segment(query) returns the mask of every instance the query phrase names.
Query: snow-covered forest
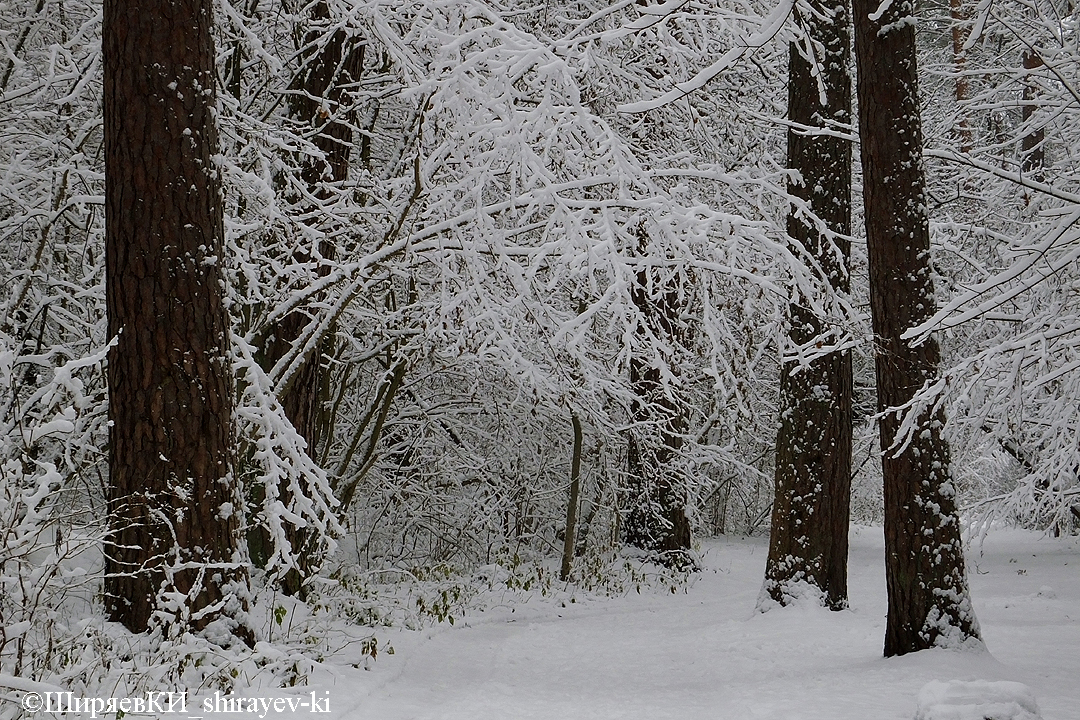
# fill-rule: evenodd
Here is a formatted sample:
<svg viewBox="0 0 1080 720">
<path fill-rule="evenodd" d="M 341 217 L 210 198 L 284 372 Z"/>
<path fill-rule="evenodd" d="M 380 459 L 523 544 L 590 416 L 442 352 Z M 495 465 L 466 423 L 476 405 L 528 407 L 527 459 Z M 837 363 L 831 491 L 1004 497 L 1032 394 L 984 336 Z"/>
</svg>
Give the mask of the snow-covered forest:
<svg viewBox="0 0 1080 720">
<path fill-rule="evenodd" d="M 1064 718 L 1080 708 L 1073 672 L 1080 628 L 1080 15 L 1072 0 L 578 0 L 562 3 L 471 0 L 0 0 L 0 718 L 34 715 L 31 693 L 121 698 L 153 692 L 275 696 L 330 691 L 334 717 L 695 717 L 713 707 L 723 717 L 949 717 L 934 709 L 963 692 L 1015 719 Z M 505 660 L 533 668 L 491 688 L 479 671 L 441 675 L 416 695 L 417 667 L 489 662 L 469 623 L 502 642 L 526 626 L 547 628 Z M 643 705 L 634 667 L 670 677 Z M 621 631 L 604 613 L 623 614 L 634 648 L 611 640 Z M 734 688 L 726 695 L 699 665 L 710 662 Z M 815 662 L 785 666 L 784 653 L 809 653 Z"/>
</svg>

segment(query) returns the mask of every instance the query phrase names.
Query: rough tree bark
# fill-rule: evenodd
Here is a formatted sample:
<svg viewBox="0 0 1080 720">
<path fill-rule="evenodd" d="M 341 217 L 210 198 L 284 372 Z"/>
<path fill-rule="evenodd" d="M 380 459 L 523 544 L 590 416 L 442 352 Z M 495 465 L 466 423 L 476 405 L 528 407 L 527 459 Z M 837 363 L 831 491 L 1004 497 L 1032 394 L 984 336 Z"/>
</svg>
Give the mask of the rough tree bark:
<svg viewBox="0 0 1080 720">
<path fill-rule="evenodd" d="M 876 369 L 879 412 L 906 404 L 925 383 L 938 378 L 939 348 L 933 337 L 915 346 L 902 338 L 905 331 L 930 317 L 936 310 L 929 253 L 929 228 L 922 159 L 923 148 L 916 67 L 915 10 L 912 0 L 895 0 L 889 5 L 880 5 L 877 0 L 853 0 L 858 83 L 857 87 L 872 316 L 876 342 Z M 943 411 L 922 410 L 910 439 L 894 448 L 901 421 L 895 412 L 882 417 L 879 427 L 884 480 L 887 601 L 886 657 L 979 637 L 979 630 L 969 598 L 948 445 L 942 434 Z"/>
<path fill-rule="evenodd" d="M 352 105 L 350 90 L 361 76 L 365 44 L 353 40 L 344 29 L 338 28 L 327 34 L 323 26 L 331 20 L 327 2 L 318 2 L 312 9 L 312 26 L 306 34 L 305 43 L 316 46 L 293 83 L 294 94 L 290 96 L 290 112 L 301 125 L 313 130 L 312 142 L 326 158 L 308 160 L 300 173 L 312 194 L 321 201 L 330 199 L 333 192 L 327 190 L 326 183 L 339 183 L 347 179 L 353 143 L 352 128 L 346 117 Z M 322 355 L 320 342 L 282 392 L 281 402 L 292 424 L 308 443 L 309 451 L 314 453 L 319 439 L 318 405 Z M 276 362 L 290 350 L 310 320 L 306 313 L 296 312 L 288 315 L 274 328 L 268 340 L 266 352 L 269 359 Z M 336 249 L 325 241 L 319 248 L 319 255 L 326 260 L 332 260 Z M 305 253 L 297 259 L 307 262 L 313 259 Z"/>
<path fill-rule="evenodd" d="M 1022 95 L 1022 120 L 1027 129 L 1021 140 L 1022 169 L 1026 173 L 1032 174 L 1035 180 L 1044 180 L 1045 152 L 1044 148 L 1045 130 L 1040 126 L 1031 127 L 1031 119 L 1038 107 L 1036 101 L 1039 94 L 1039 88 L 1036 80 L 1037 72 L 1044 64 L 1041 56 L 1035 48 L 1026 48 L 1022 56 L 1022 65 L 1025 71 Z"/>
<path fill-rule="evenodd" d="M 222 260 L 224 235 L 215 120 L 215 74 L 211 0 L 105 0 L 103 32 L 106 187 L 106 295 L 109 335 L 118 339 L 108 359 L 110 429 L 108 502 L 110 530 L 105 552 L 105 594 L 109 617 L 133 631 L 148 630 L 157 612 L 164 612 L 223 643 L 236 636 L 250 643 L 253 637 L 243 618 L 248 604 L 248 578 L 240 533 L 240 495 L 234 477 L 233 381 L 228 352 L 228 321 L 223 302 Z M 185 594 L 187 608 L 163 605 L 164 592 Z"/>
<path fill-rule="evenodd" d="M 685 483 L 680 475 L 675 462 L 682 445 L 686 426 L 685 412 L 674 395 L 676 388 L 665 387 L 660 370 L 651 359 L 638 352 L 630 360 L 630 382 L 635 394 L 633 418 L 639 427 L 628 434 L 626 544 L 657 554 L 668 564 L 683 566 L 690 562 L 691 530 L 685 510 L 687 502 Z M 630 296 L 650 332 L 672 342 L 686 332 L 677 319 L 681 300 L 675 281 L 661 278 L 644 267 L 637 274 Z M 638 252 L 643 257 L 647 256 L 648 235 L 641 229 Z M 649 335 L 645 327 L 640 327 L 637 334 L 644 339 Z"/>
<path fill-rule="evenodd" d="M 951 35 L 953 51 L 954 70 L 956 74 L 954 86 L 954 93 L 959 115 L 956 128 L 960 141 L 960 149 L 962 153 L 969 154 L 974 150 L 974 140 L 965 104 L 970 98 L 970 82 L 965 73 L 967 62 L 967 53 L 964 47 L 970 34 L 970 20 L 968 8 L 964 0 L 950 0 Z"/>
<path fill-rule="evenodd" d="M 794 585 L 805 581 L 820 590 L 828 607 L 839 610 L 847 606 L 847 568 L 852 439 L 852 359 L 849 351 L 835 351 L 804 365 L 795 361 L 784 362 L 781 369 L 781 422 L 776 439 L 775 496 L 764 590 L 769 598 L 783 605 L 801 593 Z M 799 172 L 801 180 L 789 183 L 788 193 L 803 200 L 827 231 L 792 206 L 787 223 L 788 236 L 820 267 L 825 279 L 837 293 L 848 294 L 851 220 L 851 142 L 835 135 L 814 135 L 788 129 L 788 167 Z M 792 42 L 789 51 L 789 121 L 814 128 L 851 124 L 850 16 L 846 0 L 814 0 L 811 13 L 799 18 L 809 37 L 825 49 L 815 68 Z M 822 321 L 807 306 L 794 302 L 789 309 L 788 336 L 791 347 L 806 347 L 825 330 Z"/>
<path fill-rule="evenodd" d="M 315 47 L 306 56 L 306 61 L 292 84 L 289 109 L 302 128 L 312 128 L 312 141 L 325 158 L 308 160 L 300 173 L 313 196 L 320 200 L 329 200 L 333 192 L 327 190 L 326 183 L 338 183 L 347 179 L 353 142 L 352 129 L 346 117 L 351 107 L 350 87 L 359 80 L 362 70 L 365 44 L 352 38 L 341 27 L 329 32 L 324 29 L 331 17 L 327 2 L 317 2 L 311 10 L 311 26 L 305 36 L 305 45 Z M 321 439 L 320 399 L 323 395 L 324 375 L 322 367 L 326 341 L 320 340 L 278 395 L 286 415 L 300 436 L 306 441 L 309 453 L 315 456 Z M 283 318 L 270 332 L 264 345 L 263 362 L 269 368 L 288 353 L 301 337 L 311 318 L 304 311 L 294 311 Z M 290 526 L 287 535 L 301 566 L 284 574 L 280 584 L 286 595 L 303 595 L 303 583 L 316 563 L 303 530 Z M 261 565 L 269 555 L 269 539 L 264 531 L 251 534 L 252 555 Z M 323 260 L 333 260 L 334 246 L 324 241 L 317 250 Z M 297 252 L 296 260 L 306 263 L 314 260 L 310 253 Z M 290 489 L 282 486 L 278 497 L 289 498 Z"/>
</svg>

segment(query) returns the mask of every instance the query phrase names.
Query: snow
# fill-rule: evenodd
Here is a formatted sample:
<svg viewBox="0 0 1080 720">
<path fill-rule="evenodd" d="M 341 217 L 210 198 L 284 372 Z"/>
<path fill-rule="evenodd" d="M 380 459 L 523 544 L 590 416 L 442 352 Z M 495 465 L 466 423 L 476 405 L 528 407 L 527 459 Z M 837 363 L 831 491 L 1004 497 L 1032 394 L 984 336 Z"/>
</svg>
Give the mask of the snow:
<svg viewBox="0 0 1080 720">
<path fill-rule="evenodd" d="M 916 720 L 1041 720 L 1037 703 L 1030 688 L 1021 683 L 1005 681 L 990 682 L 986 681 L 960 681 L 944 682 L 936 680 L 926 684 L 919 693 Z"/>
<path fill-rule="evenodd" d="M 791 13 L 794 3 L 787 0 L 782 0 L 762 22 L 759 31 L 731 49 L 708 67 L 698 73 L 688 81 L 677 83 L 673 89 L 656 98 L 620 105 L 617 110 L 622 113 L 638 113 L 656 109 L 680 99 L 702 88 L 723 72 L 731 67 L 748 52 L 762 47 L 779 33 Z"/>
<path fill-rule="evenodd" d="M 505 720 L 511 718 L 555 720 L 603 718 L 668 718 L 724 720 L 912 720 L 967 720 L 980 717 L 974 708 L 994 710 L 993 720 L 1072 720 L 1080 707 L 1080 538 L 1051 538 L 1016 530 L 995 530 L 969 559 L 972 593 L 988 650 L 932 650 L 887 660 L 881 656 L 886 606 L 881 529 L 854 528 L 851 539 L 851 609 L 835 613 L 807 603 L 755 613 L 767 551 L 766 538 L 706 540 L 702 545 L 705 569 L 684 593 L 646 592 L 613 598 L 566 595 L 557 599 L 495 594 L 486 610 L 422 631 L 379 628 L 379 646 L 393 645 L 394 655 L 381 651 L 365 672 L 359 648 L 331 659 L 312 678 L 312 690 L 331 693 L 330 715 L 337 718 Z"/>
</svg>

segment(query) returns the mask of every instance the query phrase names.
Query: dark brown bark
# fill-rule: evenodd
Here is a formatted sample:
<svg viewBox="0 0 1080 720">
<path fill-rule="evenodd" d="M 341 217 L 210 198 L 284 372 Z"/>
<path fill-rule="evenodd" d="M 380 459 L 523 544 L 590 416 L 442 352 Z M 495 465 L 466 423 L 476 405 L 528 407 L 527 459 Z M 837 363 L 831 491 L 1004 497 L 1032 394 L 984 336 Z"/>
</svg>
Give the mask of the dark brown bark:
<svg viewBox="0 0 1080 720">
<path fill-rule="evenodd" d="M 665 562 L 681 566 L 689 560 L 686 552 L 691 546 L 691 532 L 688 518 L 685 513 L 686 497 L 684 484 L 672 467 L 675 456 L 682 445 L 682 424 L 673 403 L 657 402 L 654 398 L 653 402 L 671 412 L 659 430 L 644 439 L 634 434 L 629 437 L 627 454 L 628 504 L 626 522 L 626 544 L 643 550 L 658 553 Z M 653 383 L 650 377 L 655 371 L 651 368 L 636 376 L 640 386 Z M 648 411 L 649 421 L 655 420 L 653 411 Z M 640 421 L 645 421 L 645 413 L 638 416 Z"/>
<path fill-rule="evenodd" d="M 1044 65 L 1042 59 L 1036 50 L 1029 48 L 1023 52 L 1022 63 L 1025 73 L 1025 79 L 1023 85 L 1022 120 L 1027 130 L 1021 139 L 1022 170 L 1026 173 L 1031 173 L 1036 180 L 1042 180 L 1045 163 L 1045 152 L 1044 148 L 1045 132 L 1042 127 L 1033 127 L 1029 124 L 1037 109 L 1038 85 L 1035 81 L 1035 72 Z"/>
<path fill-rule="evenodd" d="M 658 554 L 665 562 L 679 567 L 690 563 L 691 529 L 685 510 L 688 499 L 685 480 L 678 469 L 677 456 L 682 447 L 687 417 L 676 396 L 677 388 L 665 386 L 660 370 L 642 348 L 630 361 L 630 382 L 636 397 L 633 412 L 638 428 L 629 433 L 627 455 L 627 491 L 626 544 Z M 643 268 L 638 273 L 630 295 L 645 324 L 637 331 L 643 345 L 647 344 L 649 332 L 674 346 L 686 331 L 678 322 L 680 299 L 676 279 L 659 277 L 659 273 Z M 641 230 L 639 254 L 647 257 L 648 234 Z"/>
<path fill-rule="evenodd" d="M 305 44 L 311 47 L 305 57 L 306 62 L 291 86 L 290 107 L 293 117 L 299 121 L 302 128 L 312 128 L 314 133 L 312 140 L 326 159 L 306 162 L 301 175 L 320 200 L 329 197 L 329 193 L 317 189 L 322 182 L 339 182 L 347 179 L 353 143 L 352 130 L 348 117 L 353 113 L 353 97 L 362 72 L 366 44 L 362 38 L 351 36 L 342 27 L 329 32 L 326 28 L 332 20 L 327 2 L 317 2 L 312 9 L 311 26 L 306 34 Z"/>
<path fill-rule="evenodd" d="M 930 317 L 935 309 L 929 253 L 929 229 L 925 193 L 915 45 L 915 12 L 912 0 L 894 0 L 876 21 L 869 17 L 878 10 L 878 0 L 853 0 L 858 80 L 857 84 L 872 317 L 876 341 L 876 369 L 879 411 L 906 404 L 925 383 L 938 378 L 939 348 L 933 337 L 915 346 L 901 338 L 904 332 Z M 879 425 L 884 480 L 886 563 L 888 602 L 885 656 L 898 655 L 980 636 L 969 598 L 948 445 L 942 434 L 943 411 L 922 411 L 908 443 L 894 448 L 900 421 L 894 412 L 883 417 Z"/>
<path fill-rule="evenodd" d="M 560 575 L 560 579 L 564 581 L 569 580 L 577 542 L 577 517 L 580 498 L 580 471 L 583 442 L 583 434 L 581 422 L 576 413 L 571 413 L 571 418 L 573 430 L 573 441 L 571 465 L 571 476 L 565 529 L 563 554 Z"/>
<path fill-rule="evenodd" d="M 781 422 L 776 439 L 775 490 L 765 592 L 782 605 L 801 593 L 792 585 L 805 581 L 823 592 L 826 605 L 837 610 L 847 606 L 847 568 L 852 442 L 852 362 L 850 352 L 838 350 L 805 364 L 789 361 L 781 366 Z M 789 183 L 788 193 L 805 201 L 814 215 L 829 229 L 825 232 L 793 207 L 788 217 L 787 234 L 818 266 L 834 292 L 848 294 L 851 220 L 851 143 L 843 138 L 788 130 L 788 167 L 799 172 L 802 180 Z M 818 76 L 793 42 L 789 54 L 789 120 L 804 126 L 827 128 L 830 121 L 845 126 L 851 122 L 850 17 L 846 1 L 814 2 L 814 9 L 822 15 L 801 19 L 810 38 L 824 46 L 824 56 L 818 59 Z M 796 302 L 789 307 L 789 344 L 805 348 L 826 330 L 820 318 L 807 307 Z M 819 77 L 826 93 L 823 105 L 819 88 Z"/>
<path fill-rule="evenodd" d="M 348 120 L 352 103 L 350 91 L 361 75 L 365 45 L 341 29 L 328 32 L 322 27 L 330 20 L 329 6 L 319 1 L 312 10 L 311 26 L 306 35 L 306 44 L 313 46 L 301 71 L 293 82 L 290 109 L 301 128 L 312 128 L 312 142 L 324 156 L 305 161 L 301 174 L 311 193 L 320 200 L 330 200 L 335 192 L 329 187 L 347 180 L 352 148 L 352 128 Z M 282 392 L 281 403 L 293 426 L 308 443 L 309 452 L 314 454 L 319 440 L 319 402 L 323 343 L 319 343 Z M 306 313 L 294 312 L 283 318 L 267 340 L 266 358 L 271 365 L 285 355 L 297 341 L 311 319 Z M 333 245 L 325 241 L 318 249 L 322 260 L 332 260 L 335 252 Z M 299 252 L 295 260 L 306 263 L 314 260 L 307 253 Z M 317 271 L 322 275 L 328 269 L 324 266 Z"/>
<path fill-rule="evenodd" d="M 970 32 L 968 27 L 969 19 L 968 9 L 963 0 L 950 0 L 951 38 L 952 39 L 955 79 L 955 98 L 957 102 L 959 115 L 956 128 L 960 141 L 960 151 L 969 154 L 973 149 L 973 137 L 971 127 L 964 104 L 970 97 L 970 82 L 964 73 L 967 63 L 965 46 Z"/>
<path fill-rule="evenodd" d="M 148 630 L 162 591 L 185 594 L 192 629 L 201 630 L 214 623 L 215 639 L 223 628 L 250 643 L 252 637 L 242 618 L 247 606 L 248 571 L 240 547 L 240 498 L 234 478 L 233 380 L 228 354 L 228 320 L 224 307 L 221 267 L 224 235 L 219 171 L 216 167 L 215 80 L 211 0 L 105 0 L 103 30 L 106 185 L 106 294 L 109 332 L 118 342 L 109 354 L 110 474 L 108 497 L 110 532 L 106 548 L 105 594 L 109 617 L 134 631 Z"/>
<path fill-rule="evenodd" d="M 324 27 L 331 18 L 327 3 L 319 2 L 312 8 L 311 25 L 305 36 L 305 44 L 313 48 L 306 54 L 304 65 L 291 86 L 290 109 L 301 129 L 312 128 L 312 141 L 324 157 L 306 160 L 300 173 L 312 195 L 320 200 L 331 200 L 334 192 L 329 186 L 347 179 L 352 147 L 352 128 L 347 120 L 351 110 L 350 87 L 359 80 L 363 64 L 364 45 L 341 29 L 327 31 Z M 278 395 L 283 409 L 298 434 L 306 440 L 309 454 L 316 456 L 320 441 L 322 391 L 324 386 L 323 359 L 329 340 L 321 339 Z M 287 354 L 300 339 L 312 318 L 306 312 L 296 311 L 287 315 L 272 329 L 264 347 L 264 363 L 270 367 Z M 319 562 L 304 530 L 289 525 L 286 533 L 299 562 L 299 569 L 287 572 L 280 583 L 287 595 L 303 595 L 303 583 Z M 264 530 L 251 534 L 253 556 L 264 563 L 269 554 L 269 539 Z M 325 261 L 334 259 L 334 247 L 329 242 L 322 242 L 318 254 Z M 315 259 L 308 252 L 298 251 L 294 260 L 307 264 Z M 287 503 L 292 490 L 282 485 L 278 495 Z M 315 271 L 323 275 L 329 268 L 324 265 Z"/>
</svg>

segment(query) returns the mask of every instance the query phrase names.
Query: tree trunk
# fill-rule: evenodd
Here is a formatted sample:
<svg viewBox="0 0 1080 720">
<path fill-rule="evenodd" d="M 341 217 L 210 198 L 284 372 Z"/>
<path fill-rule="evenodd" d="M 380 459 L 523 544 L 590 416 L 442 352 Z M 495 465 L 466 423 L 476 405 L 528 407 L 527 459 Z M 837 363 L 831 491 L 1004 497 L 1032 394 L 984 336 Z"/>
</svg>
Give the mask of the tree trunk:
<svg viewBox="0 0 1080 720">
<path fill-rule="evenodd" d="M 564 581 L 569 579 L 576 547 L 577 529 L 577 518 L 580 495 L 580 469 L 582 453 L 583 439 L 582 425 L 576 413 L 572 412 L 571 418 L 573 429 L 573 441 L 570 484 L 560 579 Z"/>
<path fill-rule="evenodd" d="M 105 594 L 109 617 L 133 631 L 145 631 L 160 610 L 197 630 L 210 630 L 214 640 L 236 636 L 250 643 L 253 635 L 243 619 L 248 604 L 248 578 L 240 534 L 240 497 L 234 475 L 233 380 L 228 350 L 228 320 L 223 301 L 222 257 L 224 235 L 214 107 L 215 72 L 211 0 L 105 0 L 103 32 L 106 187 L 106 294 L 109 336 L 118 339 L 108 358 L 110 431 L 108 504 L 110 529 L 105 551 Z M 185 595 L 186 608 L 162 605 L 165 592 Z"/>
<path fill-rule="evenodd" d="M 781 422 L 776 441 L 775 488 L 770 545 L 764 589 L 770 598 L 784 605 L 799 593 L 792 585 L 806 581 L 821 591 L 826 605 L 837 610 L 847 606 L 847 562 L 852 440 L 852 363 L 850 351 L 832 352 L 807 364 L 786 361 L 781 368 Z M 788 193 L 805 201 L 815 216 L 827 225 L 827 233 L 793 207 L 788 215 L 787 234 L 818 264 L 834 292 L 848 294 L 851 220 L 851 143 L 846 139 L 828 135 L 812 135 L 788 130 L 788 166 L 800 173 L 801 181 L 789 183 Z M 825 48 L 816 70 L 792 42 L 789 53 L 789 120 L 805 126 L 827 128 L 830 121 L 845 126 L 851 122 L 850 25 L 848 6 L 844 0 L 815 1 L 812 15 L 801 18 L 810 38 Z M 825 329 L 818 315 L 796 302 L 789 307 L 789 344 L 800 348 L 812 343 Z M 821 102 L 818 80 L 824 85 L 825 103 Z"/>
<path fill-rule="evenodd" d="M 1029 48 L 1023 52 L 1022 63 L 1025 73 L 1022 97 L 1022 120 L 1026 129 L 1021 141 L 1022 168 L 1024 173 L 1029 173 L 1038 181 L 1043 181 L 1043 169 L 1045 165 L 1045 152 L 1044 147 L 1045 131 L 1042 127 L 1033 128 L 1029 124 L 1037 108 L 1035 101 L 1039 94 L 1038 85 L 1035 81 L 1035 72 L 1044 65 L 1042 59 L 1036 50 Z"/>
<path fill-rule="evenodd" d="M 964 74 L 967 63 L 966 51 L 964 47 L 970 32 L 968 25 L 970 18 L 963 0 L 950 0 L 951 37 L 952 41 L 955 78 L 954 84 L 958 115 L 957 126 L 961 153 L 970 154 L 974 148 L 972 132 L 965 105 L 970 98 L 970 82 Z"/>
<path fill-rule="evenodd" d="M 876 341 L 876 369 L 879 412 L 906 404 L 925 384 L 938 378 L 939 348 L 933 337 L 915 346 L 902 339 L 903 332 L 932 316 L 935 308 L 929 253 L 930 245 L 922 159 L 923 146 L 917 80 L 914 7 L 911 0 L 893 0 L 875 20 L 870 17 L 880 9 L 877 0 L 853 0 L 858 80 L 857 84 L 872 317 Z M 969 599 L 948 446 L 942 434 L 943 413 L 940 409 L 921 412 L 908 443 L 894 447 L 901 420 L 894 412 L 882 418 L 879 429 L 883 460 L 888 608 L 885 651 L 887 657 L 979 637 L 978 625 Z"/>
<path fill-rule="evenodd" d="M 325 183 L 341 183 L 347 179 L 353 142 L 352 129 L 346 118 L 351 106 L 350 86 L 359 81 L 362 69 L 365 44 L 354 42 L 343 29 L 336 29 L 324 40 L 319 25 L 331 20 L 327 2 L 318 2 L 312 10 L 312 23 L 316 26 L 307 32 L 306 44 L 322 43 L 296 78 L 293 89 L 299 91 L 289 99 L 292 115 L 302 126 L 315 128 L 313 143 L 323 153 L 325 160 L 308 160 L 301 173 L 312 194 L 320 200 L 330 200 L 333 195 Z M 308 444 L 309 452 L 314 454 L 319 440 L 319 402 L 323 343 L 319 343 L 282 393 L 281 402 L 291 422 Z M 282 320 L 269 339 L 267 353 L 274 362 L 290 350 L 311 319 L 303 312 L 293 312 Z M 333 260 L 335 251 L 331 243 L 323 242 L 318 251 L 324 260 Z M 296 259 L 306 263 L 312 259 L 304 254 Z M 318 273 L 325 274 L 327 268 L 322 267 Z"/>
<path fill-rule="evenodd" d="M 302 128 L 316 128 L 313 142 L 326 159 L 306 161 L 301 174 L 313 196 L 321 200 L 332 199 L 332 191 L 327 190 L 325 183 L 339 183 L 347 179 L 352 146 L 352 129 L 343 116 L 348 113 L 351 102 L 348 88 L 361 77 L 364 43 L 354 43 L 343 29 L 336 29 L 326 37 L 321 26 L 331 19 L 327 2 L 319 2 L 312 8 L 311 21 L 313 26 L 305 35 L 305 45 L 320 45 L 310 56 L 293 83 L 294 95 L 290 96 L 290 111 Z M 321 339 L 280 393 L 280 400 L 286 415 L 300 436 L 306 440 L 309 454 L 315 457 L 320 440 L 320 406 L 324 382 L 322 364 L 326 341 Z M 286 355 L 300 338 L 311 319 L 306 312 L 296 311 L 285 316 L 271 332 L 265 345 L 264 362 L 269 368 Z M 303 582 L 319 562 L 311 554 L 305 530 L 289 525 L 287 535 L 300 567 L 289 571 L 282 577 L 281 586 L 284 594 L 303 596 Z M 269 554 L 269 539 L 264 531 L 252 534 L 253 554 L 264 561 Z M 335 247 L 324 241 L 318 249 L 323 260 L 333 260 Z M 279 489 L 279 496 L 287 503 L 292 491 L 285 485 Z M 314 260 L 308 253 L 299 252 L 295 260 L 305 263 Z M 316 272 L 324 275 L 328 268 L 321 267 Z"/>
<path fill-rule="evenodd" d="M 678 566 L 688 564 L 691 535 L 686 509 L 687 500 L 685 482 L 676 465 L 686 427 L 685 413 L 673 394 L 676 389 L 664 386 L 660 369 L 639 350 L 630 360 L 630 382 L 636 397 L 632 416 L 639 427 L 628 434 L 626 543 L 645 551 L 658 553 L 664 562 Z M 679 294 L 673 280 L 666 280 L 644 268 L 638 271 L 631 295 L 647 329 L 641 326 L 637 332 L 645 344 L 649 332 L 672 341 L 685 330 L 678 325 Z M 641 229 L 639 253 L 646 257 L 647 233 Z"/>
</svg>

